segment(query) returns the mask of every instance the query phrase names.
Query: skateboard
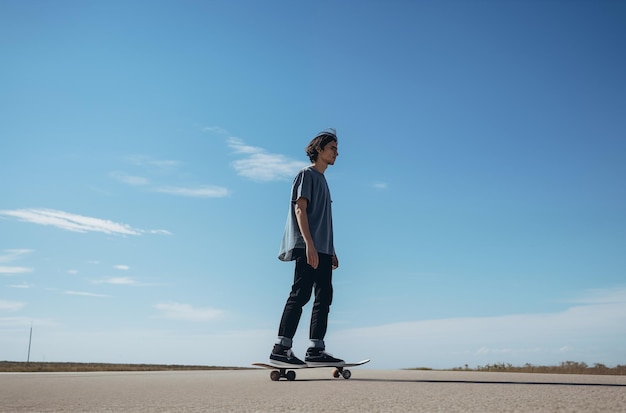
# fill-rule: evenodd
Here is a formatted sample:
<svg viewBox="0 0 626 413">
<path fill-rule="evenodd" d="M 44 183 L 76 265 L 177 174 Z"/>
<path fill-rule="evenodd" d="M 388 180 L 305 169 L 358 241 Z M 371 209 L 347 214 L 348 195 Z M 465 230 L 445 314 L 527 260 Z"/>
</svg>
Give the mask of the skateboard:
<svg viewBox="0 0 626 413">
<path fill-rule="evenodd" d="M 270 373 L 270 379 L 273 381 L 277 381 L 284 377 L 289 381 L 295 380 L 296 374 L 295 369 L 318 368 L 330 367 L 334 368 L 332 375 L 335 378 L 343 377 L 345 379 L 349 379 L 351 376 L 351 371 L 346 367 L 356 367 L 368 363 L 371 359 L 367 359 L 354 363 L 346 363 L 342 366 L 338 367 L 333 365 L 325 365 L 307 366 L 307 365 L 287 367 L 283 366 L 275 365 L 271 363 L 264 363 L 258 362 L 252 363 L 252 365 L 268 369 L 273 369 Z"/>
</svg>

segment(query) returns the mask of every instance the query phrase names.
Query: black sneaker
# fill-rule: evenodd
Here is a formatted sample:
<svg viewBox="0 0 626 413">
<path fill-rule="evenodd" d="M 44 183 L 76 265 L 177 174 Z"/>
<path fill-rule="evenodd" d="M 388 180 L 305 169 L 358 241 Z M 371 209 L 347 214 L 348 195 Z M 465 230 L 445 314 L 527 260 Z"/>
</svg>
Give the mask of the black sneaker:
<svg viewBox="0 0 626 413">
<path fill-rule="evenodd" d="M 332 366 L 339 367 L 345 364 L 344 360 L 339 359 L 334 357 L 330 354 L 326 352 L 324 348 L 317 348 L 311 347 L 307 350 L 305 359 L 308 366 Z"/>
<path fill-rule="evenodd" d="M 306 367 L 306 363 L 296 357 L 290 348 L 283 346 L 279 344 L 275 344 L 273 348 L 272 352 L 269 358 L 272 364 L 279 366 L 284 366 L 290 368 Z"/>
</svg>

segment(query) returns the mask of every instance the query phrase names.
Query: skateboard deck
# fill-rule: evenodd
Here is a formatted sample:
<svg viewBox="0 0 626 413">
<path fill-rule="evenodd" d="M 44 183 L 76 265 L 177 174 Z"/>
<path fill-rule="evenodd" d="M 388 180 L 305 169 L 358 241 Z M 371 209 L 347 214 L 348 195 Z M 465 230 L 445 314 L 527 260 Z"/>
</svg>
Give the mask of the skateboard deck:
<svg viewBox="0 0 626 413">
<path fill-rule="evenodd" d="M 333 377 L 337 378 L 341 376 L 345 379 L 349 379 L 351 376 L 351 371 L 346 368 L 351 367 L 356 367 L 368 363 L 371 359 L 367 359 L 354 363 L 346 363 L 342 366 L 326 365 L 320 365 L 310 366 L 306 365 L 285 367 L 285 366 L 272 364 L 271 362 L 267 363 L 259 362 L 251 363 L 255 366 L 273 370 L 270 374 L 271 381 L 277 381 L 285 377 L 287 380 L 292 381 L 296 379 L 296 373 L 294 370 L 298 369 L 315 368 L 333 368 Z"/>
</svg>

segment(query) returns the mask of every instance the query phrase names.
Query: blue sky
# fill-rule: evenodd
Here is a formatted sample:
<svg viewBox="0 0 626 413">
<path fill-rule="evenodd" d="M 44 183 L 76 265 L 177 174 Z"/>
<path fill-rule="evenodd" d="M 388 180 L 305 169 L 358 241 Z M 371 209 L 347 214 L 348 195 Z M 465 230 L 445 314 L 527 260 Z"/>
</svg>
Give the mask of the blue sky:
<svg viewBox="0 0 626 413">
<path fill-rule="evenodd" d="M 329 352 L 349 360 L 372 358 L 371 368 L 476 366 L 494 362 L 556 364 L 568 360 L 614 365 L 626 363 L 626 54 L 626 5 L 617 1 L 395 1 L 387 2 L 123 1 L 0 1 L 0 183 L 0 360 L 26 360 L 30 325 L 34 327 L 31 360 L 62 361 L 244 365 L 268 358 L 294 269 L 276 258 L 287 212 L 291 180 L 298 169 L 308 164 L 303 148 L 318 131 L 334 126 L 339 136 L 339 159 L 326 173 L 333 196 L 336 245 L 341 267 L 334 274 L 335 296 L 327 342 Z M 305 309 L 294 350 L 302 356 L 307 346 L 309 307 Z"/>
</svg>

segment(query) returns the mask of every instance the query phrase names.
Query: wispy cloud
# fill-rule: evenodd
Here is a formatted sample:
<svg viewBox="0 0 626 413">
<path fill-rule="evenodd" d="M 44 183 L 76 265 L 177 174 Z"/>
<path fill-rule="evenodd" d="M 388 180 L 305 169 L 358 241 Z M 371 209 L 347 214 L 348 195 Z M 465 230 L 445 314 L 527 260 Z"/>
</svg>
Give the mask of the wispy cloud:
<svg viewBox="0 0 626 413">
<path fill-rule="evenodd" d="M 10 301 L 0 300 L 0 311 L 14 312 L 19 311 L 25 306 L 25 303 L 20 302 Z"/>
<path fill-rule="evenodd" d="M 110 297 L 109 295 L 93 293 L 89 292 L 75 291 L 65 291 L 64 294 L 69 295 L 80 296 L 91 297 L 106 298 Z"/>
<path fill-rule="evenodd" d="M 221 127 L 217 126 L 208 126 L 208 127 L 201 128 L 203 132 L 207 132 L 221 135 L 225 135 L 229 132 L 225 129 Z"/>
<path fill-rule="evenodd" d="M 221 198 L 229 195 L 229 191 L 227 188 L 216 186 L 183 187 L 169 186 L 164 187 L 157 187 L 152 189 L 152 191 L 171 195 L 175 195 L 187 197 L 204 198 Z"/>
<path fill-rule="evenodd" d="M 0 263 L 9 263 L 23 258 L 34 251 L 27 249 L 8 249 L 3 251 L 0 255 Z M 32 268 L 19 266 L 4 266 L 0 265 L 0 275 L 14 275 L 32 272 L 33 270 Z"/>
<path fill-rule="evenodd" d="M 28 289 L 32 287 L 32 284 L 26 283 L 23 283 L 19 284 L 15 284 L 6 286 L 10 288 L 23 289 Z"/>
<path fill-rule="evenodd" d="M 290 158 L 280 154 L 276 154 L 268 153 L 265 149 L 245 144 L 242 139 L 234 137 L 230 137 L 227 141 L 228 146 L 232 149 L 235 154 L 245 155 L 245 158 L 234 161 L 232 165 L 238 174 L 247 178 L 258 181 L 269 181 L 291 179 L 297 171 L 308 165 L 308 163 Z"/>
<path fill-rule="evenodd" d="M 379 181 L 375 181 L 377 182 L 372 183 L 372 187 L 379 190 L 384 190 L 388 188 L 388 184 L 385 182 Z"/>
<path fill-rule="evenodd" d="M 245 144 L 243 140 L 239 138 L 234 137 L 230 137 L 227 141 L 229 147 L 237 154 L 254 154 L 265 153 L 265 150 L 263 148 L 252 146 Z"/>
<path fill-rule="evenodd" d="M 138 285 L 138 283 L 133 279 L 129 277 L 110 277 L 112 278 L 108 278 L 94 281 L 94 283 L 99 284 L 125 285 Z"/>
<path fill-rule="evenodd" d="M 622 288 L 610 289 L 594 289 L 587 291 L 587 294 L 576 299 L 570 301 L 577 304 L 599 304 L 622 303 L 626 303 L 626 285 Z"/>
<path fill-rule="evenodd" d="M 167 230 L 162 230 L 162 229 L 160 230 L 146 230 L 145 232 L 149 234 L 157 234 L 168 235 L 172 235 L 172 233 L 171 232 Z"/>
<path fill-rule="evenodd" d="M 129 225 L 118 223 L 108 220 L 74 214 L 62 211 L 47 209 L 18 209 L 16 210 L 0 210 L 0 215 L 13 217 L 23 221 L 47 226 L 51 226 L 69 231 L 82 233 L 93 232 L 97 232 L 114 235 L 140 235 L 144 233 L 154 233 L 152 232 L 134 228 Z"/>
<path fill-rule="evenodd" d="M 116 265 L 112 268 L 114 268 L 118 270 L 126 271 L 130 269 L 131 268 L 127 265 Z"/>
<path fill-rule="evenodd" d="M 0 266 L 0 274 L 5 275 L 13 275 L 27 273 L 31 272 L 34 270 L 31 268 L 26 267 L 8 266 Z"/>
<path fill-rule="evenodd" d="M 108 174 L 113 178 L 123 183 L 133 186 L 144 186 L 150 184 L 150 180 L 147 178 L 141 176 L 131 175 L 119 171 L 115 171 Z"/>
<path fill-rule="evenodd" d="M 174 302 L 169 302 L 165 303 L 160 303 L 153 306 L 162 313 L 160 315 L 164 318 L 175 320 L 197 322 L 204 322 L 213 320 L 219 317 L 223 314 L 223 311 L 211 308 L 195 308 L 188 304 L 182 304 Z"/>
<path fill-rule="evenodd" d="M 29 254 L 33 252 L 33 250 L 27 249 L 8 249 L 3 251 L 0 255 L 0 263 L 11 262 L 20 259 Z"/>
<path fill-rule="evenodd" d="M 177 184 L 171 185 L 162 183 L 169 178 L 181 167 L 182 163 L 175 160 L 163 160 L 155 159 L 149 156 L 141 155 L 136 155 L 127 158 L 126 161 L 129 165 L 140 168 L 141 174 L 130 174 L 125 172 L 117 171 L 112 172 L 108 175 L 118 181 L 131 186 L 142 187 L 146 190 L 151 192 L 177 196 L 196 198 L 218 198 L 225 197 L 229 195 L 228 189 L 220 186 L 212 185 L 185 185 Z M 147 174 L 151 176 L 151 178 L 144 177 L 142 174 Z"/>
<path fill-rule="evenodd" d="M 134 155 L 126 157 L 126 161 L 131 164 L 138 166 L 157 169 L 161 171 L 166 171 L 177 168 L 181 165 L 181 162 L 177 160 L 172 160 L 156 159 L 150 156 L 146 155 Z"/>
</svg>

